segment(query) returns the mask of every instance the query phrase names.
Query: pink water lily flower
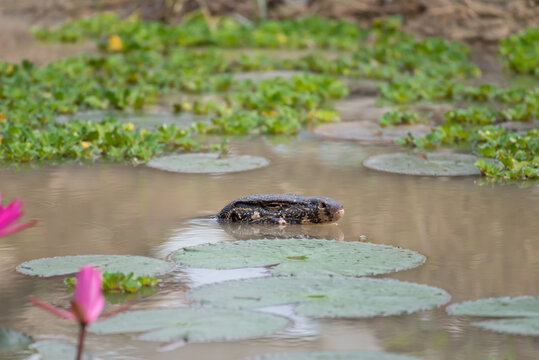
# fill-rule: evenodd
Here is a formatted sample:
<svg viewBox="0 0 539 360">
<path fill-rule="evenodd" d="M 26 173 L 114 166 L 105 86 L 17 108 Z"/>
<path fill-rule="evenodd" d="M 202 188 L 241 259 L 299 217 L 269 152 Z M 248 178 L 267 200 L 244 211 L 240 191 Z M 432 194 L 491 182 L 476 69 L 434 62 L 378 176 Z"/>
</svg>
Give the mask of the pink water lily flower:
<svg viewBox="0 0 539 360">
<path fill-rule="evenodd" d="M 34 220 L 16 225 L 11 224 L 23 215 L 21 209 L 23 205 L 23 202 L 18 200 L 17 198 L 10 203 L 5 207 L 2 206 L 1 199 L 1 193 L 0 196 L 0 237 L 19 231 L 25 228 L 33 225 L 37 223 L 37 220 Z"/>
<path fill-rule="evenodd" d="M 103 310 L 105 301 L 101 291 L 102 290 L 101 271 L 98 269 L 88 265 L 80 268 L 76 278 L 76 283 L 74 293 L 74 297 L 71 303 L 71 307 L 70 311 L 56 307 L 48 303 L 42 301 L 30 295 L 30 300 L 36 305 L 56 315 L 58 315 L 67 319 L 77 321 L 84 326 L 93 322 L 97 319 Z"/>
</svg>

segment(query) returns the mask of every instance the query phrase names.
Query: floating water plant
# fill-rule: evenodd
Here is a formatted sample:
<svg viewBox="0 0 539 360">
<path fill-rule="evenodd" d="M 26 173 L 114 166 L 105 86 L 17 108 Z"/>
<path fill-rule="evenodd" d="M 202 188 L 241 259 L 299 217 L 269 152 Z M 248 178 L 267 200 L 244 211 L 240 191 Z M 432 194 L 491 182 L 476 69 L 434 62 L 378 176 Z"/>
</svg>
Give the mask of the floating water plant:
<svg viewBox="0 0 539 360">
<path fill-rule="evenodd" d="M 285 353 L 269 354 L 246 358 L 245 360 L 421 360 L 420 358 L 412 356 L 381 352 L 355 351 L 321 351 L 319 352 L 295 352 Z"/>
<path fill-rule="evenodd" d="M 472 155 L 444 153 L 428 153 L 423 157 L 416 156 L 399 153 L 382 154 L 369 157 L 362 163 L 366 167 L 375 170 L 401 174 L 427 176 L 450 176 L 481 175 L 475 164 L 478 158 Z"/>
<path fill-rule="evenodd" d="M 39 341 L 32 344 L 28 347 L 34 351 L 38 354 L 40 360 L 72 360 L 76 358 L 77 354 L 77 348 L 70 344 L 64 342 L 56 341 Z M 95 359 L 90 352 L 84 351 L 80 359 L 83 360 L 90 360 Z M 34 359 L 31 357 L 27 359 Z"/>
<path fill-rule="evenodd" d="M 401 315 L 429 309 L 442 305 L 450 300 L 450 295 L 441 289 L 425 285 L 398 281 L 391 279 L 355 278 L 339 276 L 321 276 L 317 277 L 268 277 L 229 281 L 203 286 L 189 292 L 189 297 L 205 305 L 222 306 L 232 308 L 261 308 L 271 306 L 287 304 L 297 304 L 295 311 L 300 314 L 318 318 L 336 317 L 357 318 L 380 316 Z"/>
<path fill-rule="evenodd" d="M 279 316 L 253 311 L 238 311 L 227 309 L 201 308 L 169 308 L 165 309 L 157 309 L 141 310 L 124 312 L 108 319 L 93 324 L 88 330 L 100 334 L 107 334 L 142 333 L 137 339 L 162 342 L 176 342 L 182 340 L 186 342 L 201 342 L 231 340 L 264 336 L 282 329 L 288 324 L 288 320 Z"/>
<path fill-rule="evenodd" d="M 268 165 L 269 163 L 265 158 L 247 155 L 233 156 L 222 155 L 218 153 L 201 153 L 197 154 L 190 154 L 170 155 L 152 159 L 148 162 L 147 166 L 161 170 L 183 173 L 222 173 L 243 171 L 257 169 Z"/>
<path fill-rule="evenodd" d="M 386 245 L 379 245 L 361 242 L 346 242 L 331 240 L 309 239 L 265 239 L 228 242 L 222 242 L 215 244 L 206 244 L 185 248 L 173 254 L 172 259 L 177 262 L 186 265 L 195 267 L 228 269 L 235 268 L 273 265 L 271 271 L 277 275 L 314 276 L 319 275 L 340 275 L 359 276 L 383 274 L 415 267 L 421 265 L 425 260 L 424 256 L 413 251 Z"/>
<path fill-rule="evenodd" d="M 165 261 L 142 256 L 124 255 L 76 255 L 74 256 L 67 256 L 36 259 L 25 262 L 17 266 L 16 270 L 21 273 L 28 275 L 33 275 L 47 277 L 61 275 L 65 275 L 77 272 L 82 265 L 89 264 L 98 267 L 104 272 L 114 272 L 133 273 L 133 276 L 151 276 L 168 272 L 171 268 L 171 264 Z"/>
<path fill-rule="evenodd" d="M 4 328 L 0 328 L 0 354 L 15 351 L 19 349 L 24 348 L 31 344 L 34 340 L 30 337 L 17 331 L 10 329 Z"/>
<path fill-rule="evenodd" d="M 489 330 L 506 333 L 535 336 L 539 336 L 539 297 L 535 296 L 522 296 L 518 297 L 511 297 L 489 298 L 452 304 L 447 308 L 447 312 L 452 315 L 479 317 L 484 317 L 509 318 L 507 319 L 482 321 L 470 323 L 473 325 Z"/>
<path fill-rule="evenodd" d="M 134 277 L 132 272 L 127 274 L 120 272 L 104 272 L 102 275 L 102 290 L 105 292 L 114 292 L 135 293 L 140 291 L 144 287 L 148 288 L 156 286 L 161 281 L 155 277 L 145 276 Z M 76 286 L 76 278 L 67 278 L 63 280 L 65 284 L 72 287 Z"/>
</svg>

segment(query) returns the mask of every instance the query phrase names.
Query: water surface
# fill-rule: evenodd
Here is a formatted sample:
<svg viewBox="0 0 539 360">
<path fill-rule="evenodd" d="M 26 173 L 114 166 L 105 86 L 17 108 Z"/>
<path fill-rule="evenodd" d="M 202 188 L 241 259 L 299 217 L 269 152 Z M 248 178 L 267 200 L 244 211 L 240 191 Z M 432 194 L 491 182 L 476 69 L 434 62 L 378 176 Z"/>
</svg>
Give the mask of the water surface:
<svg viewBox="0 0 539 360">
<path fill-rule="evenodd" d="M 296 137 L 249 137 L 230 141 L 230 153 L 263 156 L 272 161 L 268 167 L 252 171 L 219 175 L 176 174 L 139 166 L 99 163 L 92 166 L 69 164 L 22 170 L 0 169 L 0 188 L 4 202 L 20 196 L 25 202 L 25 218 L 39 218 L 38 226 L 0 240 L 0 325 L 29 333 L 37 339 L 58 339 L 75 342 L 76 325 L 35 308 L 28 300 L 29 293 L 64 306 L 70 300 L 60 277 L 43 279 L 16 274 L 15 266 L 23 261 L 42 257 L 79 254 L 132 254 L 165 258 L 174 250 L 199 243 L 234 240 L 235 234 L 220 227 L 209 217 L 233 199 L 255 193 L 282 192 L 331 197 L 345 204 L 345 216 L 330 228 L 313 228 L 306 231 L 312 234 L 347 240 L 365 239 L 375 243 L 394 245 L 418 251 L 428 257 L 424 266 L 390 275 L 394 278 L 436 286 L 452 294 L 452 302 L 487 297 L 529 295 L 539 295 L 539 186 L 522 189 L 516 186 L 478 186 L 474 177 L 444 178 L 418 177 L 382 173 L 362 168 L 361 161 L 369 155 L 402 149 L 390 146 L 366 146 L 355 143 L 322 139 L 305 132 Z M 294 315 L 291 308 L 284 306 L 264 310 L 293 317 L 294 323 L 290 328 L 274 335 L 252 340 L 192 344 L 167 352 L 157 352 L 158 344 L 133 340 L 131 336 L 88 336 L 88 349 L 103 359 L 204 359 L 239 360 L 247 356 L 271 352 L 311 350 L 381 350 L 415 355 L 428 359 L 536 359 L 539 352 L 539 339 L 530 337 L 498 334 L 470 326 L 467 320 L 447 315 L 443 308 L 405 316 L 356 320 L 314 320 Z M 143 299 L 134 308 L 184 306 L 191 305 L 185 294 L 190 288 L 213 281 L 263 275 L 266 269 L 231 270 L 227 271 L 177 269 L 163 278 L 165 283 L 154 296 Z M 14 358 L 0 355 L 0 359 Z"/>
</svg>

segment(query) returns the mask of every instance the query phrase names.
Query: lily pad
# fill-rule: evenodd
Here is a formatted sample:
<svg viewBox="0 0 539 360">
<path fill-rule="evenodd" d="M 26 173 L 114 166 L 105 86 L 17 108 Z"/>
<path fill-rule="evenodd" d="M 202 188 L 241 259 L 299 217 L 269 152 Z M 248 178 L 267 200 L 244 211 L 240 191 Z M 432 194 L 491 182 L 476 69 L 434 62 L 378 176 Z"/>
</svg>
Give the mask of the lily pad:
<svg viewBox="0 0 539 360">
<path fill-rule="evenodd" d="M 164 309 L 153 309 L 124 312 L 105 320 L 97 322 L 91 325 L 89 330 L 100 334 L 122 334 L 126 332 L 142 332 L 138 339 L 151 341 L 168 342 L 183 339 L 188 342 L 200 342 L 224 340 L 232 340 L 263 336 L 282 329 L 289 323 L 286 318 L 270 314 L 252 311 L 234 311 L 227 309 L 193 308 L 168 308 Z"/>
<path fill-rule="evenodd" d="M 322 351 L 320 352 L 295 352 L 287 353 L 269 354 L 247 358 L 243 360 L 422 360 L 416 357 L 405 355 L 396 354 L 381 352 L 351 351 Z"/>
<path fill-rule="evenodd" d="M 360 121 L 349 121 L 345 122 L 328 124 L 317 127 L 314 131 L 315 134 L 333 139 L 352 140 L 373 144 L 393 143 L 397 137 L 407 137 L 409 132 L 415 137 L 423 137 L 431 132 L 429 125 L 421 124 L 408 125 L 390 126 L 383 127 L 372 121 L 362 120 Z"/>
<path fill-rule="evenodd" d="M 480 327 L 489 330 L 497 332 L 507 333 L 530 336 L 539 336 L 539 317 L 531 317 L 529 318 L 522 318 L 495 320 L 476 322 L 471 323 L 472 325 Z"/>
<path fill-rule="evenodd" d="M 452 315 L 480 316 L 481 317 L 539 317 L 539 296 L 522 296 L 518 297 L 509 297 L 489 298 L 463 302 L 452 304 L 447 308 L 447 312 Z"/>
<path fill-rule="evenodd" d="M 26 347 L 33 342 L 32 338 L 26 335 L 21 333 L 14 330 L 4 328 L 0 328 L 0 353 L 8 352 L 16 350 L 22 348 Z"/>
<path fill-rule="evenodd" d="M 147 164 L 147 166 L 161 170 L 183 173 L 217 173 L 236 172 L 250 170 L 260 168 L 268 165 L 270 163 L 265 158 L 246 155 L 236 156 L 228 156 L 222 157 L 217 153 L 200 153 L 196 154 L 186 154 L 165 156 L 151 159 Z"/>
<path fill-rule="evenodd" d="M 398 281 L 390 279 L 355 278 L 335 276 L 333 277 L 273 277 L 255 278 L 222 282 L 199 287 L 188 293 L 191 298 L 204 304 L 236 308 L 258 308 L 288 304 L 298 304 L 295 309 L 296 313 L 319 318 L 335 317 L 358 318 L 407 314 L 432 308 L 443 304 L 450 300 L 450 295 L 442 289 L 425 285 Z"/>
<path fill-rule="evenodd" d="M 280 264 L 271 269 L 273 273 L 279 275 L 301 275 L 305 276 L 322 275 L 340 275 L 359 276 L 383 274 L 419 266 L 425 261 L 425 257 L 413 251 L 391 246 L 360 242 L 348 242 L 320 239 L 263 239 L 206 244 L 185 248 L 173 254 L 172 259 L 177 262 L 186 265 L 195 267 L 229 269 L 235 268 L 272 265 Z"/>
<path fill-rule="evenodd" d="M 453 304 L 447 308 L 447 312 L 452 315 L 458 315 L 482 317 L 519 317 L 514 319 L 493 320 L 487 321 L 473 322 L 472 325 L 499 332 L 536 336 L 539 336 L 539 296 L 522 296 L 518 297 L 509 297 L 489 298 L 469 301 Z"/>
<path fill-rule="evenodd" d="M 128 255 L 76 255 L 74 256 L 67 256 L 36 259 L 25 262 L 17 266 L 16 270 L 21 273 L 28 275 L 33 275 L 45 277 L 49 277 L 59 275 L 64 275 L 78 272 L 80 267 L 87 264 L 99 267 L 102 271 L 130 273 L 133 272 L 135 277 L 142 276 L 151 276 L 167 272 L 171 269 L 171 264 L 165 261 L 147 257 Z"/>
<path fill-rule="evenodd" d="M 77 350 L 75 346 L 67 343 L 56 341 L 40 341 L 31 345 L 30 348 L 36 351 L 39 355 L 39 360 L 73 360 L 76 356 Z M 93 359 L 92 355 L 88 351 L 83 351 L 82 360 L 89 360 Z"/>
<path fill-rule="evenodd" d="M 478 158 L 472 155 L 460 154 L 427 153 L 425 158 L 399 153 L 393 153 L 391 154 L 382 154 L 369 157 L 362 163 L 366 167 L 375 170 L 401 174 L 427 176 L 456 176 L 477 175 L 481 174 L 478 168 L 474 165 Z"/>
</svg>

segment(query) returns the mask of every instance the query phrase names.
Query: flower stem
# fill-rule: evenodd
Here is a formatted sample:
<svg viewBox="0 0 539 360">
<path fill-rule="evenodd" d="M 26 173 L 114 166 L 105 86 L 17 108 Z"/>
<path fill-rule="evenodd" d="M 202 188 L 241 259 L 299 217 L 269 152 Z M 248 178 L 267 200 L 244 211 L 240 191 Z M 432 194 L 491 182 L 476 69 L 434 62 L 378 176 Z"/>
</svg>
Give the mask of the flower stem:
<svg viewBox="0 0 539 360">
<path fill-rule="evenodd" d="M 86 324 L 84 323 L 80 323 L 79 337 L 76 360 L 81 360 L 83 351 L 85 337 L 86 331 Z"/>
</svg>

